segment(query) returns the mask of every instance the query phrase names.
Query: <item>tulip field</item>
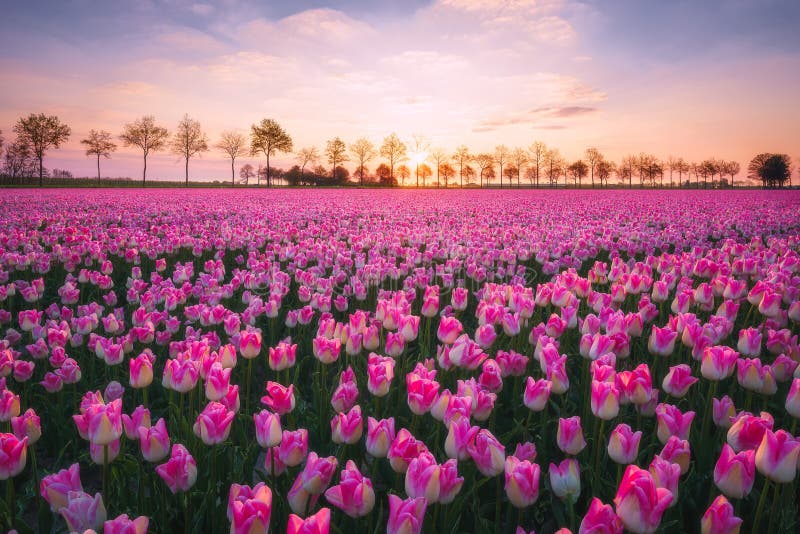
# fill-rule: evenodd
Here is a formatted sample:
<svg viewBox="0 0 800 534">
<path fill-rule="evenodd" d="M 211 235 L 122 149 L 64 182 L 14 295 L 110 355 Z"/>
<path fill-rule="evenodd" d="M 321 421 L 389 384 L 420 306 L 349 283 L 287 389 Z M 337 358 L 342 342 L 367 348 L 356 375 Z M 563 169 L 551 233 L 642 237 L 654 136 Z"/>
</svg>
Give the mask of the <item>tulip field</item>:
<svg viewBox="0 0 800 534">
<path fill-rule="evenodd" d="M 654 191 L 110 190 L 3 190 L 0 196 L 0 531 L 142 533 L 508 533 L 797 532 L 800 527 L 800 193 L 789 191 Z"/>
</svg>

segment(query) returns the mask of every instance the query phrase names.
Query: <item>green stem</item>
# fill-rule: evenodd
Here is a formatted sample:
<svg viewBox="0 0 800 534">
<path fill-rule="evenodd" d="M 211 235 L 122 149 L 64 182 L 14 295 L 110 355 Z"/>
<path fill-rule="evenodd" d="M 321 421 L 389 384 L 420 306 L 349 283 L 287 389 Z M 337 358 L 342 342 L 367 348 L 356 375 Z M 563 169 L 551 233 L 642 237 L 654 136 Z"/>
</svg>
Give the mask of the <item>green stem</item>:
<svg viewBox="0 0 800 534">
<path fill-rule="evenodd" d="M 9 530 L 13 529 L 16 522 L 16 501 L 15 490 L 14 486 L 13 477 L 9 477 L 7 480 L 7 501 L 9 509 Z"/>
<path fill-rule="evenodd" d="M 765 482 L 758 503 L 751 532 L 757 533 L 760 519 L 767 493 L 768 493 L 770 483 L 770 479 L 765 478 Z"/>
<path fill-rule="evenodd" d="M 246 415 L 250 414 L 250 409 L 249 411 L 250 403 L 250 397 L 253 359 L 248 359 L 247 372 L 247 377 L 245 403 L 245 413 Z"/>
<path fill-rule="evenodd" d="M 110 506 L 108 490 L 108 463 L 109 465 L 108 457 L 109 447 L 107 443 L 103 447 L 103 459 L 102 482 L 102 490 L 103 502 L 107 510 Z"/>
</svg>

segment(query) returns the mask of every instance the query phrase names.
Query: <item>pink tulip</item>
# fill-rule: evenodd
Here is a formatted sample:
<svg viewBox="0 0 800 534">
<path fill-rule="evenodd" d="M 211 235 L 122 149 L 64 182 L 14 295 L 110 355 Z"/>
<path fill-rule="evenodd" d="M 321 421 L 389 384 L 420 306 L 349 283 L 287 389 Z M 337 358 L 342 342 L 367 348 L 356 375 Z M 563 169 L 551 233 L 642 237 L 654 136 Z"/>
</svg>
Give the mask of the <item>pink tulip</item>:
<svg viewBox="0 0 800 534">
<path fill-rule="evenodd" d="M 129 360 L 129 384 L 135 389 L 142 389 L 147 387 L 153 382 L 153 369 L 152 360 L 147 353 L 143 353 L 138 356 Z"/>
<path fill-rule="evenodd" d="M 581 425 L 581 421 L 579 416 L 574 416 L 570 418 L 559 418 L 557 436 L 557 444 L 560 450 L 566 454 L 574 456 L 581 452 L 585 448 L 586 443 Z"/>
<path fill-rule="evenodd" d="M 713 474 L 715 484 L 727 497 L 741 499 L 748 495 L 752 489 L 755 478 L 755 450 L 747 450 L 737 453 L 728 444 L 724 444 L 720 455 L 716 463 Z"/>
<path fill-rule="evenodd" d="M 391 357 L 399 357 L 403 352 L 405 348 L 405 341 L 401 333 L 388 332 L 386 335 L 385 348 L 386 354 Z"/>
<path fill-rule="evenodd" d="M 440 385 L 434 380 L 422 379 L 413 373 L 409 373 L 406 378 L 408 399 L 408 405 L 412 412 L 417 415 L 423 415 L 430 410 L 437 397 Z"/>
<path fill-rule="evenodd" d="M 131 520 L 127 514 L 123 514 L 112 520 L 107 520 L 103 525 L 103 534 L 146 534 L 149 526 L 149 518 L 146 516 L 140 516 Z"/>
<path fill-rule="evenodd" d="M 82 491 L 75 491 L 68 493 L 66 506 L 60 509 L 60 513 L 66 522 L 70 532 L 83 532 L 90 529 L 98 531 L 106 520 L 106 512 L 101 495 L 98 493 L 93 497 Z"/>
<path fill-rule="evenodd" d="M 472 443 L 480 428 L 476 426 L 471 426 L 468 418 L 460 417 L 450 421 L 448 425 L 448 433 L 445 442 L 445 451 L 448 457 L 462 461 L 466 460 L 469 456 L 468 447 L 470 443 Z"/>
<path fill-rule="evenodd" d="M 676 407 L 670 404 L 663 403 L 656 406 L 656 415 L 658 423 L 657 435 L 662 444 L 666 443 L 670 436 L 677 436 L 681 439 L 688 439 L 689 434 L 692 422 L 695 416 L 695 412 L 691 411 L 683 413 Z"/>
<path fill-rule="evenodd" d="M 363 420 L 360 406 L 356 406 L 346 413 L 337 413 L 330 422 L 331 426 L 331 438 L 334 443 L 343 444 L 352 444 L 356 443 L 360 440 L 363 433 Z"/>
<path fill-rule="evenodd" d="M 713 412 L 712 417 L 716 426 L 727 429 L 732 425 L 732 420 L 736 414 L 736 410 L 732 400 L 729 396 L 725 395 L 721 399 L 713 398 Z"/>
<path fill-rule="evenodd" d="M 367 453 L 376 458 L 384 458 L 388 455 L 389 448 L 396 436 L 394 422 L 394 418 L 378 420 L 368 416 L 367 425 L 367 436 L 365 446 Z"/>
<path fill-rule="evenodd" d="M 335 411 L 340 412 L 348 411 L 354 406 L 357 401 L 359 394 L 354 372 L 349 366 L 346 370 L 341 373 L 339 384 L 333 394 L 331 400 L 331 404 Z"/>
<path fill-rule="evenodd" d="M 741 525 L 743 520 L 735 516 L 734 508 L 725 497 L 720 495 L 713 502 L 704 514 L 701 520 L 701 534 L 738 534 Z"/>
<path fill-rule="evenodd" d="M 651 331 L 648 341 L 648 348 L 651 354 L 661 356 L 669 356 L 674 352 L 675 342 L 678 336 L 678 333 L 667 327 L 661 328 L 654 326 Z"/>
<path fill-rule="evenodd" d="M 481 429 L 476 435 L 474 441 L 468 444 L 467 449 L 468 453 L 475 463 L 477 468 L 485 476 L 492 477 L 497 475 L 504 471 L 505 455 L 505 447 L 486 429 Z"/>
<path fill-rule="evenodd" d="M 228 514 L 231 525 L 230 533 L 235 534 L 264 534 L 268 532 L 272 509 L 272 491 L 262 482 L 251 488 L 234 484 L 230 488 L 228 507 Z"/>
<path fill-rule="evenodd" d="M 161 461 L 169 454 L 170 446 L 170 440 L 164 418 L 157 420 L 156 424 L 148 428 L 144 427 L 139 427 L 137 431 L 139 441 L 143 457 L 147 462 L 156 463 Z"/>
<path fill-rule="evenodd" d="M 124 432 L 127 438 L 131 440 L 138 440 L 138 429 L 141 427 L 149 428 L 151 425 L 151 415 L 149 410 L 143 406 L 136 407 L 130 416 L 126 414 L 121 414 Z"/>
<path fill-rule="evenodd" d="M 761 354 L 762 333 L 758 329 L 752 328 L 748 328 L 740 330 L 737 346 L 738 351 L 743 355 L 756 357 Z"/>
<path fill-rule="evenodd" d="M 172 493 L 183 492 L 188 491 L 195 484 L 197 477 L 197 466 L 194 459 L 185 447 L 181 444 L 176 444 L 172 447 L 170 459 L 167 462 L 156 467 L 156 472 L 167 485 Z"/>
<path fill-rule="evenodd" d="M 591 409 L 593 414 L 600 419 L 605 420 L 610 420 L 616 417 L 619 413 L 620 397 L 620 390 L 612 383 L 593 380 L 591 384 Z"/>
<path fill-rule="evenodd" d="M 651 399 L 652 387 L 652 379 L 649 368 L 646 364 L 639 364 L 630 374 L 627 381 L 621 389 L 629 401 L 637 405 L 645 404 Z"/>
<path fill-rule="evenodd" d="M 536 464 L 524 460 L 520 460 L 514 456 L 508 456 L 505 461 L 504 467 L 505 473 L 505 490 L 509 500 L 514 507 L 523 508 L 533 505 L 538 500 L 539 492 L 540 467 Z"/>
<path fill-rule="evenodd" d="M 669 490 L 673 497 L 671 506 L 677 503 L 678 495 L 678 485 L 680 480 L 681 470 L 679 465 L 666 460 L 657 454 L 653 459 L 649 467 L 649 471 L 657 487 L 661 488 L 665 488 Z"/>
<path fill-rule="evenodd" d="M 792 382 L 785 401 L 785 407 L 788 413 L 793 417 L 800 420 L 800 378 L 795 378 Z"/>
<path fill-rule="evenodd" d="M 534 380 L 531 376 L 526 379 L 526 386 L 523 399 L 524 405 L 531 410 L 537 412 L 542 411 L 547 405 L 551 393 L 552 385 L 550 381 L 542 379 L 538 380 Z"/>
<path fill-rule="evenodd" d="M 279 445 L 281 441 L 281 428 L 280 417 L 276 414 L 271 413 L 266 410 L 262 410 L 261 412 L 254 414 L 255 431 L 258 444 L 263 448 L 270 448 Z"/>
<path fill-rule="evenodd" d="M 40 418 L 31 407 L 20 416 L 11 418 L 11 425 L 14 435 L 19 439 L 27 437 L 29 445 L 33 445 L 40 439 L 42 432 Z"/>
<path fill-rule="evenodd" d="M 398 330 L 406 342 L 414 341 L 418 335 L 420 321 L 420 317 L 411 315 L 401 315 L 398 325 Z"/>
<path fill-rule="evenodd" d="M 312 342 L 312 348 L 314 356 L 323 364 L 329 364 L 338 360 L 341 352 L 341 339 L 329 339 L 323 336 L 316 336 Z"/>
<path fill-rule="evenodd" d="M 428 452 L 424 452 L 414 458 L 410 461 L 405 476 L 405 487 L 406 493 L 410 498 L 420 497 L 424 497 L 428 503 L 433 503 L 437 501 L 439 497 L 441 468 L 432 454 Z"/>
<path fill-rule="evenodd" d="M 617 514 L 622 521 L 625 528 L 637 534 L 649 534 L 655 532 L 659 525 L 664 512 L 672 503 L 674 499 L 669 490 L 657 487 L 651 473 L 634 465 L 629 465 L 626 469 L 614 499 Z"/>
<path fill-rule="evenodd" d="M 735 351 L 725 346 L 711 346 L 705 348 L 702 356 L 701 371 L 702 376 L 709 380 L 715 381 L 719 381 L 731 376 L 734 370 L 739 354 Z"/>
<path fill-rule="evenodd" d="M 248 359 L 253 359 L 258 356 L 261 350 L 262 338 L 260 331 L 240 331 L 239 347 L 239 351 L 243 358 Z"/>
<path fill-rule="evenodd" d="M 395 360 L 390 357 L 383 357 L 373 353 L 369 355 L 367 368 L 368 382 L 368 389 L 372 395 L 379 397 L 383 397 L 388 394 L 394 375 Z"/>
<path fill-rule="evenodd" d="M 393 470 L 398 473 L 405 473 L 411 460 L 423 452 L 428 450 L 425 444 L 414 437 L 407 429 L 403 428 L 397 434 L 390 446 L 387 455 Z"/>
<path fill-rule="evenodd" d="M 234 412 L 227 409 L 223 404 L 216 402 L 210 402 L 198 416 L 193 427 L 193 432 L 197 436 L 207 445 L 214 445 L 222 443 L 228 438 L 231 428 L 231 424 L 235 416 Z"/>
<path fill-rule="evenodd" d="M 772 429 L 774 423 L 771 417 L 767 414 L 762 412 L 761 417 L 746 413 L 740 414 L 729 429 L 727 433 L 727 441 L 731 446 L 735 452 L 746 450 L 753 450 L 757 448 L 762 441 L 765 432 Z"/>
<path fill-rule="evenodd" d="M 296 360 L 297 345 L 288 343 L 286 341 L 282 341 L 275 347 L 270 347 L 268 359 L 269 367 L 274 371 L 281 371 L 295 366 Z"/>
<path fill-rule="evenodd" d="M 440 469 L 440 488 L 438 502 L 442 504 L 448 504 L 452 502 L 460 491 L 463 485 L 464 481 L 463 477 L 458 476 L 458 464 L 456 459 L 450 459 L 441 464 Z"/>
<path fill-rule="evenodd" d="M 0 391 L 0 422 L 5 423 L 10 422 L 13 417 L 19 416 L 21 408 L 20 403 L 20 397 L 7 389 Z"/>
<path fill-rule="evenodd" d="M 449 345 L 453 344 L 458 337 L 463 332 L 463 327 L 460 321 L 454 317 L 442 317 L 439 324 L 437 332 L 437 337 L 441 343 Z"/>
<path fill-rule="evenodd" d="M 549 463 L 549 475 L 550 483 L 553 493 L 558 497 L 562 499 L 568 499 L 575 503 L 581 494 L 580 469 L 577 459 L 566 459 L 557 465 L 553 463 Z"/>
<path fill-rule="evenodd" d="M 328 487 L 337 467 L 337 461 L 335 457 L 320 458 L 313 450 L 308 456 L 306 464 L 303 470 L 298 476 L 287 494 L 287 499 L 293 512 L 303 516 L 309 508 L 324 491 Z"/>
<path fill-rule="evenodd" d="M 786 430 L 779 430 L 773 433 L 770 429 L 766 429 L 761 442 L 756 451 L 755 462 L 758 471 L 769 479 L 779 483 L 790 483 L 797 477 L 798 461 L 800 454 L 800 442 Z"/>
<path fill-rule="evenodd" d="M 80 477 L 79 468 L 79 464 L 75 463 L 67 469 L 60 470 L 56 473 L 46 476 L 40 481 L 39 492 L 43 499 L 49 504 L 52 511 L 57 513 L 68 504 L 68 496 L 70 492 L 83 492 Z"/>
<path fill-rule="evenodd" d="M 691 386 L 696 383 L 699 379 L 691 375 L 691 368 L 687 365 L 681 364 L 676 366 L 671 367 L 664 379 L 662 383 L 663 390 L 668 394 L 676 398 L 681 398 L 685 396 Z"/>
<path fill-rule="evenodd" d="M 389 516 L 386 530 L 388 534 L 420 534 L 423 524 L 427 503 L 424 497 L 412 498 L 404 500 L 393 494 L 389 494 Z"/>
<path fill-rule="evenodd" d="M 668 461 L 679 465 L 682 474 L 687 474 L 691 458 L 691 449 L 688 440 L 682 440 L 677 436 L 670 436 L 663 448 L 660 454 L 662 458 Z"/>
<path fill-rule="evenodd" d="M 89 445 L 90 459 L 97 465 L 103 465 L 107 463 L 112 463 L 118 456 L 121 449 L 121 439 L 116 439 L 108 444 L 102 445 L 90 442 Z M 107 448 L 107 455 L 106 452 L 106 446 Z"/>
<path fill-rule="evenodd" d="M 81 415 L 72 416 L 82 436 L 85 436 L 92 443 L 96 445 L 106 445 L 118 439 L 122 433 L 122 427 L 121 400 L 117 399 L 109 404 L 103 404 L 101 396 L 99 401 L 88 405 L 84 408 L 81 408 Z"/>
<path fill-rule="evenodd" d="M 375 503 L 375 494 L 370 479 L 362 476 L 354 461 L 348 460 L 346 467 L 341 473 L 341 481 L 339 485 L 333 486 L 325 491 L 325 497 L 332 505 L 340 509 L 347 515 L 354 518 L 366 516 L 372 511 Z"/>
<path fill-rule="evenodd" d="M 602 503 L 597 497 L 593 497 L 587 512 L 581 522 L 579 529 L 578 534 L 622 534 L 623 530 L 623 525 L 621 520 L 615 513 L 613 509 L 610 505 Z"/>
<path fill-rule="evenodd" d="M 287 526 L 286 534 L 329 534 L 330 528 L 330 509 L 326 508 L 322 508 L 315 514 L 304 519 L 294 514 L 290 514 Z"/>
<path fill-rule="evenodd" d="M 611 433 L 607 449 L 610 458 L 618 464 L 625 465 L 634 463 L 638 454 L 639 446 L 642 435 L 641 431 L 633 432 L 629 425 L 623 423 L 618 425 Z"/>
<path fill-rule="evenodd" d="M 266 387 L 266 393 L 268 394 L 261 398 L 261 402 L 270 409 L 279 415 L 283 415 L 292 411 L 295 407 L 294 384 L 290 384 L 288 388 L 276 382 L 268 381 Z"/>
<path fill-rule="evenodd" d="M 281 462 L 289 467 L 294 467 L 300 464 L 306 457 L 308 453 L 308 431 L 305 429 L 300 429 L 295 431 L 283 430 L 278 452 L 278 456 Z"/>
<path fill-rule="evenodd" d="M 214 362 L 209 369 L 205 382 L 205 396 L 210 401 L 220 401 L 228 391 L 230 384 L 230 378 L 232 369 L 224 369 L 219 362 Z"/>
</svg>

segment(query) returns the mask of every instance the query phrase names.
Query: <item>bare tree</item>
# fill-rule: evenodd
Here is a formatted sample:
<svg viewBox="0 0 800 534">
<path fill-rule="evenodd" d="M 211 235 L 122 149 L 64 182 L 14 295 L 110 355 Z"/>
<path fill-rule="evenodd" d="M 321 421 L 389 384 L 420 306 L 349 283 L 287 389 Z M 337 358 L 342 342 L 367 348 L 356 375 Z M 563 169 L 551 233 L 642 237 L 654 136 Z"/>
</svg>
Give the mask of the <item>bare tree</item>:
<svg viewBox="0 0 800 534">
<path fill-rule="evenodd" d="M 610 177 L 615 171 L 615 167 L 614 163 L 603 159 L 597 163 L 596 170 L 596 174 L 600 183 L 601 187 L 608 185 L 608 181 Z"/>
<path fill-rule="evenodd" d="M 101 179 L 100 162 L 100 157 L 110 158 L 111 153 L 117 149 L 117 145 L 111 141 L 112 137 L 111 133 L 104 130 L 99 131 L 91 129 L 87 138 L 81 140 L 80 143 L 86 146 L 86 156 L 96 156 L 97 170 L 97 178 L 99 183 Z"/>
<path fill-rule="evenodd" d="M 9 143 L 6 148 L 3 160 L 3 172 L 13 179 L 32 176 L 36 169 L 36 164 L 32 149 L 25 139 L 18 138 L 13 142 Z"/>
<path fill-rule="evenodd" d="M 504 187 L 503 186 L 503 166 L 507 161 L 509 157 L 509 149 L 504 145 L 498 145 L 495 149 L 494 157 L 496 162 L 499 166 L 500 188 Z"/>
<path fill-rule="evenodd" d="M 430 142 L 423 136 L 415 134 L 412 139 L 411 153 L 411 157 L 415 164 L 416 187 L 419 187 L 420 168 L 420 164 L 424 163 L 427 159 L 430 148 Z M 425 185 L 425 181 L 423 178 L 423 186 Z"/>
<path fill-rule="evenodd" d="M 509 183 L 509 187 L 513 186 L 513 178 L 517 177 L 519 172 L 517 167 L 512 164 L 508 164 L 504 169 L 503 173 Z"/>
<path fill-rule="evenodd" d="M 71 134 L 71 130 L 69 126 L 61 122 L 57 116 L 49 116 L 41 114 L 31 114 L 18 120 L 13 129 L 17 136 L 30 146 L 39 163 L 39 186 L 43 186 L 43 160 L 45 152 L 51 148 L 60 148 L 61 144 L 67 141 Z"/>
<path fill-rule="evenodd" d="M 492 178 L 494 175 L 493 168 L 495 163 L 495 159 L 493 155 L 487 153 L 483 153 L 475 156 L 474 161 L 478 167 L 479 171 L 480 181 L 480 186 L 483 187 L 484 183 L 484 176 L 489 180 L 489 176 L 488 170 L 492 169 Z"/>
<path fill-rule="evenodd" d="M 516 171 L 517 184 L 519 188 L 521 185 L 521 181 L 520 179 L 523 166 L 527 164 L 529 160 L 527 151 L 525 149 L 516 147 L 511 154 L 510 160 L 512 164 Z"/>
<path fill-rule="evenodd" d="M 245 185 L 249 185 L 249 179 L 256 176 L 256 171 L 251 163 L 247 163 L 241 167 L 240 172 L 240 179 Z"/>
<path fill-rule="evenodd" d="M 437 148 L 430 152 L 430 157 L 431 161 L 435 164 L 436 168 L 436 179 L 437 187 L 441 186 L 440 185 L 440 175 L 442 166 L 446 164 L 449 160 L 449 156 L 443 148 Z"/>
<path fill-rule="evenodd" d="M 395 165 L 407 159 L 407 147 L 394 132 L 384 139 L 380 149 L 380 155 L 388 160 L 390 169 L 390 181 L 394 181 L 394 171 Z"/>
<path fill-rule="evenodd" d="M 464 181 L 464 172 L 465 166 L 468 166 L 473 159 L 469 152 L 469 149 L 464 145 L 460 145 L 456 150 L 453 156 L 454 162 L 458 164 L 459 168 L 460 185 L 463 189 Z"/>
<path fill-rule="evenodd" d="M 679 170 L 682 159 L 671 155 L 669 155 L 665 163 L 667 168 L 669 169 L 670 187 L 673 187 L 673 173 Z"/>
<path fill-rule="evenodd" d="M 582 180 L 588 173 L 588 167 L 586 163 L 581 160 L 577 160 L 569 166 L 567 170 L 573 177 L 577 186 L 580 187 L 582 186 Z"/>
<path fill-rule="evenodd" d="M 136 146 L 143 150 L 143 178 L 142 185 L 144 186 L 146 181 L 147 159 L 149 153 L 162 150 L 165 146 L 168 139 L 169 133 L 166 128 L 156 125 L 154 116 L 151 115 L 142 117 L 131 123 L 126 124 L 120 138 L 125 146 Z"/>
<path fill-rule="evenodd" d="M 270 157 L 279 152 L 290 152 L 294 149 L 292 139 L 289 135 L 275 120 L 265 118 L 258 124 L 251 125 L 251 146 L 250 151 L 251 155 L 255 155 L 261 152 L 266 156 L 266 177 L 267 187 L 271 187 L 271 176 Z"/>
<path fill-rule="evenodd" d="M 454 177 L 456 172 L 453 166 L 449 162 L 445 162 L 437 169 L 441 176 L 444 180 L 444 187 L 448 189 L 449 181 Z"/>
<path fill-rule="evenodd" d="M 408 166 L 403 164 L 398 167 L 398 174 L 400 178 L 402 186 L 405 186 L 406 180 L 410 178 L 411 172 Z"/>
<path fill-rule="evenodd" d="M 173 153 L 183 158 L 185 165 L 185 184 L 188 188 L 189 179 L 189 160 L 194 156 L 199 155 L 203 152 L 208 151 L 208 139 L 206 135 L 202 130 L 200 122 L 191 118 L 187 113 L 179 122 L 171 142 L 171 149 Z"/>
<path fill-rule="evenodd" d="M 530 158 L 531 167 L 534 171 L 532 175 L 538 188 L 540 181 L 540 169 L 548 150 L 546 144 L 540 141 L 536 141 L 529 147 L 528 151 Z"/>
<path fill-rule="evenodd" d="M 227 154 L 231 161 L 231 185 L 235 186 L 235 160 L 240 157 L 244 157 L 247 153 L 246 139 L 244 135 L 240 133 L 232 131 L 224 131 L 221 135 L 220 141 L 214 146 L 218 149 Z"/>
<path fill-rule="evenodd" d="M 336 182 L 336 171 L 338 164 L 348 161 L 348 157 L 346 153 L 346 145 L 343 140 L 336 136 L 334 139 L 328 141 L 326 145 L 325 153 L 328 159 L 328 162 L 332 164 L 332 179 Z"/>
<path fill-rule="evenodd" d="M 365 165 L 377 155 L 375 147 L 371 141 L 364 137 L 363 137 L 350 144 L 349 149 L 355 160 L 358 164 L 358 172 L 360 185 L 364 186 L 364 181 Z"/>
<path fill-rule="evenodd" d="M 730 187 L 734 189 L 734 177 L 740 172 L 741 168 L 739 163 L 735 161 L 729 161 L 724 163 L 724 173 L 730 176 Z"/>
<path fill-rule="evenodd" d="M 589 147 L 585 152 L 585 157 L 588 163 L 591 176 L 591 180 L 592 188 L 596 187 L 595 186 L 595 181 L 594 177 L 597 166 L 604 158 L 597 148 L 593 147 Z"/>
<path fill-rule="evenodd" d="M 555 186 L 558 182 L 558 177 L 565 171 L 564 160 L 557 149 L 547 149 L 543 156 L 542 163 L 545 168 L 545 172 L 551 187 Z"/>
<path fill-rule="evenodd" d="M 312 146 L 313 147 L 306 147 L 299 150 L 296 155 L 296 161 L 300 164 L 301 170 L 301 180 L 304 181 L 305 177 L 304 171 L 307 165 L 315 165 L 319 162 L 320 156 L 318 149 Z"/>
</svg>

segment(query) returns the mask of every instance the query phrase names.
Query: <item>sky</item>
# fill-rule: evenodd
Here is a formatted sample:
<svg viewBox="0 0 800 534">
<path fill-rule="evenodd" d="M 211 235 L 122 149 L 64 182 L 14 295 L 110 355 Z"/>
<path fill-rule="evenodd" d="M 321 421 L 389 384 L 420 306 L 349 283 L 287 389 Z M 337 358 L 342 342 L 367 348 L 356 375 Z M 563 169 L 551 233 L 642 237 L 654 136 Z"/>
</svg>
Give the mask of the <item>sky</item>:
<svg viewBox="0 0 800 534">
<path fill-rule="evenodd" d="M 48 152 L 44 166 L 69 169 L 77 176 L 93 176 L 96 162 L 84 155 L 80 142 L 91 129 L 105 129 L 118 136 L 124 124 L 144 115 L 154 115 L 158 123 L 172 130 L 185 112 L 201 122 L 213 145 L 224 129 L 248 133 L 250 125 L 268 117 L 277 120 L 293 138 L 295 148 L 323 145 L 337 135 L 347 142 L 365 136 L 377 144 L 392 131 L 407 141 L 417 134 L 448 151 L 464 143 L 475 152 L 492 150 L 498 144 L 524 147 L 541 140 L 570 160 L 581 158 L 586 147 L 595 146 L 610 160 L 646 151 L 664 159 L 673 154 L 694 161 L 712 157 L 739 161 L 743 169 L 757 152 L 784 152 L 800 161 L 800 32 L 800 2 L 792 0 L 410 0 L 281 1 L 231 0 L 196 2 L 189 0 L 64 0 L 50 1 L 5 2 L 0 27 L 0 128 L 8 141 L 16 119 L 33 111 L 57 115 L 72 127 L 72 137 L 61 149 Z M 222 153 L 213 149 L 190 163 L 192 180 L 229 179 L 231 166 Z M 103 165 L 103 175 L 140 177 L 142 153 L 121 146 Z M 149 179 L 183 179 L 180 157 L 162 152 L 148 157 Z M 285 168 L 295 163 L 292 154 L 276 157 L 274 164 Z M 247 157 L 240 162 L 261 163 L 263 158 Z"/>
</svg>

